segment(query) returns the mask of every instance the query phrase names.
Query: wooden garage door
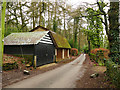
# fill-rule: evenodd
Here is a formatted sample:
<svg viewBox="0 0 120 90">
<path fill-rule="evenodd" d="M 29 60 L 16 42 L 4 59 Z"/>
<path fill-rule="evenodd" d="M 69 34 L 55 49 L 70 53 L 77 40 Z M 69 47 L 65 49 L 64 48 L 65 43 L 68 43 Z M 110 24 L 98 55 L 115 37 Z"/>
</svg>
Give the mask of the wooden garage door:
<svg viewBox="0 0 120 90">
<path fill-rule="evenodd" d="M 45 64 L 52 63 L 53 62 L 55 49 L 53 45 L 54 44 L 49 44 L 39 43 L 39 45 L 37 45 L 36 49 L 35 53 L 36 51 L 37 59 L 37 66 L 44 65 Z"/>
</svg>

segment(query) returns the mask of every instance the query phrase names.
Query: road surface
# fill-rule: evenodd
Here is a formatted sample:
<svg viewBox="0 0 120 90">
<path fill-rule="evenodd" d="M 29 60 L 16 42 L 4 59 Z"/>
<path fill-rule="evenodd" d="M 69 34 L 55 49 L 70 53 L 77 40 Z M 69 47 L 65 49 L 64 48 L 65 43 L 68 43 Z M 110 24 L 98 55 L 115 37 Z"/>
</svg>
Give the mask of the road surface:
<svg viewBox="0 0 120 90">
<path fill-rule="evenodd" d="M 83 54 L 80 56 L 75 60 L 69 63 L 55 69 L 44 73 L 38 75 L 27 79 L 21 81 L 11 85 L 4 87 L 7 88 L 75 88 L 76 84 L 76 80 L 80 78 L 84 73 L 84 68 L 82 68 L 82 63 L 84 62 L 85 58 L 85 54 Z"/>
</svg>

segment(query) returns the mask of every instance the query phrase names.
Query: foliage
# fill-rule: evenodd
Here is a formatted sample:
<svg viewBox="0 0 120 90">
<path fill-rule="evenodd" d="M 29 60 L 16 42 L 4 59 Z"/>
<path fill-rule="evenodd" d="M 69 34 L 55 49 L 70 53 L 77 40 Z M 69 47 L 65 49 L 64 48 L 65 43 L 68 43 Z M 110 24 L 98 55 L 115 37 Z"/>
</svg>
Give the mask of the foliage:
<svg viewBox="0 0 120 90">
<path fill-rule="evenodd" d="M 101 19 L 102 22 L 105 26 L 106 33 L 108 38 L 109 43 L 109 47 L 108 47 L 110 51 L 109 57 L 113 60 L 112 61 L 116 62 L 114 63 L 119 63 L 120 65 L 120 61 L 118 61 L 119 57 L 120 57 L 119 48 L 120 47 L 119 44 L 120 46 L 119 41 L 119 0 L 116 0 L 116 2 L 110 2 L 110 8 L 107 13 L 106 13 L 104 8 L 108 5 L 104 3 L 103 0 L 100 0 L 100 3 L 99 0 L 97 0 L 97 4 L 99 9 L 100 14 L 98 15 L 102 15 L 104 16 L 104 20 Z M 109 24 L 108 26 L 108 22 L 109 20 Z"/>
<path fill-rule="evenodd" d="M 106 62 L 106 64 L 107 72 L 106 70 L 107 79 L 113 83 L 111 84 L 113 84 L 118 88 L 120 88 L 120 65 L 115 64 L 113 61 L 109 60 Z"/>
<path fill-rule="evenodd" d="M 86 45 L 84 45 L 83 50 L 84 53 L 88 53 L 89 51 L 88 50 L 88 46 Z"/>
<path fill-rule="evenodd" d="M 4 63 L 3 66 L 3 70 L 5 71 L 14 69 L 18 69 L 18 65 L 15 61 L 14 63 Z"/>
<path fill-rule="evenodd" d="M 110 22 L 109 29 L 109 34 L 108 39 L 109 41 L 110 55 L 109 55 L 112 61 L 116 63 L 120 64 L 120 50 L 119 52 L 120 48 L 119 50 L 120 45 L 119 40 L 120 40 L 119 36 L 120 38 L 119 28 L 119 0 L 117 0 L 118 2 L 111 2 L 110 4 L 110 8 L 108 16 L 109 14 L 109 24 Z"/>
<path fill-rule="evenodd" d="M 39 25 L 40 25 L 56 32 L 57 33 L 61 34 L 68 39 L 68 40 L 73 39 L 73 43 L 72 41 L 73 47 L 78 48 L 79 48 L 80 51 L 80 39 L 81 39 L 79 30 L 81 30 L 83 26 L 81 25 L 85 23 L 86 23 L 81 16 L 82 13 L 84 13 L 84 7 L 79 6 L 75 9 L 72 9 L 72 5 L 67 4 L 66 1 L 60 0 L 55 0 L 55 2 L 53 2 L 49 0 L 41 0 L 38 2 L 8 2 L 7 5 L 5 21 L 6 22 L 5 27 L 5 36 L 9 35 L 10 33 L 17 32 L 26 32 L 35 27 Z"/>
<path fill-rule="evenodd" d="M 85 32 L 88 37 L 88 39 L 91 43 L 93 48 L 99 48 L 103 43 L 103 35 L 102 37 L 103 33 L 103 26 L 101 21 L 102 17 L 100 16 L 96 16 L 96 14 L 99 14 L 99 10 L 95 10 L 92 8 L 87 8 L 86 11 L 88 15 L 86 17 L 88 24 L 87 30 L 85 30 Z"/>
<path fill-rule="evenodd" d="M 78 54 L 78 49 L 74 48 L 73 49 L 72 47 L 70 52 L 72 56 L 77 56 Z"/>
<path fill-rule="evenodd" d="M 33 62 L 32 63 L 33 59 L 33 55 L 13 55 L 19 57 L 19 58 L 23 58 L 24 59 L 20 60 L 22 64 L 28 64 L 28 62 L 31 66 Z"/>
<path fill-rule="evenodd" d="M 69 39 L 71 40 L 68 40 L 68 41 L 70 45 L 72 49 L 73 47 L 73 39 Z"/>
<path fill-rule="evenodd" d="M 8 35 L 12 33 L 21 32 L 25 32 L 23 31 L 18 29 L 18 27 L 20 28 L 22 26 L 18 25 L 20 26 L 17 27 L 13 25 L 10 26 L 9 25 L 6 29 L 5 27 L 5 32 L 4 36 L 6 37 Z"/>
<path fill-rule="evenodd" d="M 93 60 L 100 65 L 104 65 L 105 62 L 108 58 L 109 60 L 108 53 L 109 55 L 109 50 L 107 49 L 99 48 L 95 48 L 97 49 L 92 49 L 90 55 L 91 60 Z"/>
<path fill-rule="evenodd" d="M 105 35 L 104 39 L 103 46 L 105 49 L 109 49 L 109 43 L 107 35 Z"/>
<path fill-rule="evenodd" d="M 58 23 L 57 25 L 57 19 L 56 21 L 54 17 L 53 22 L 53 31 L 56 32 L 57 32 L 57 27 Z"/>
</svg>

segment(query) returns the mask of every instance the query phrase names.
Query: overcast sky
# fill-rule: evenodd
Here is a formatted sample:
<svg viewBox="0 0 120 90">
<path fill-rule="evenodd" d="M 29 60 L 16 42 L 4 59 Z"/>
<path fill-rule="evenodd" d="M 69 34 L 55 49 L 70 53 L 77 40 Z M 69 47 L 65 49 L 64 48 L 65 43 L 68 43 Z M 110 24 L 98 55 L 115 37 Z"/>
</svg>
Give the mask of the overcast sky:
<svg viewBox="0 0 120 90">
<path fill-rule="evenodd" d="M 92 4 L 96 3 L 97 0 L 67 0 L 67 3 L 72 5 L 73 8 L 77 8 L 76 7 L 84 2 L 86 2 Z M 107 2 L 111 2 L 108 0 L 104 0 L 104 2 L 109 3 Z M 109 8 L 107 8 L 109 7 L 105 8 L 106 12 Z M 105 29 L 104 29 L 103 33 L 104 31 L 104 34 L 106 34 Z M 105 28 L 104 26 L 103 24 L 103 28 Z M 86 25 L 86 24 L 85 23 L 85 25 Z"/>
<path fill-rule="evenodd" d="M 97 0 L 67 0 L 67 3 L 71 4 L 73 7 L 74 8 L 78 5 L 79 5 L 84 2 L 90 3 L 91 4 L 96 3 Z M 109 0 L 104 0 L 104 2 L 109 2 Z"/>
</svg>

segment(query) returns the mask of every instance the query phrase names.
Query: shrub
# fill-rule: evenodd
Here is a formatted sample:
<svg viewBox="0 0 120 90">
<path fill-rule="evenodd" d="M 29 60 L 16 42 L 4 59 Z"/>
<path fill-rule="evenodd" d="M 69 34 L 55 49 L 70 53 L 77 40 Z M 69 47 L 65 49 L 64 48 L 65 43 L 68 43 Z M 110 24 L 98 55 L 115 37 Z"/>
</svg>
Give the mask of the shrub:
<svg viewBox="0 0 120 90">
<path fill-rule="evenodd" d="M 83 49 L 84 53 L 89 53 L 88 46 L 86 45 L 84 45 Z"/>
<path fill-rule="evenodd" d="M 3 66 L 3 70 L 6 71 L 14 69 L 18 69 L 18 65 L 15 61 L 14 63 L 4 63 Z"/>
<path fill-rule="evenodd" d="M 107 62 L 106 60 L 106 66 L 107 70 L 106 73 L 107 77 L 112 83 L 113 84 L 118 88 L 120 88 L 120 65 L 115 64 L 113 61 L 108 60 Z"/>
<path fill-rule="evenodd" d="M 92 49 L 90 54 L 88 55 L 90 55 L 90 59 L 93 60 L 100 65 L 104 65 L 104 64 L 107 58 L 108 59 L 109 59 L 108 54 L 109 54 L 109 50 L 107 49 L 99 48 L 95 48 L 97 49 Z"/>
<path fill-rule="evenodd" d="M 77 56 L 78 54 L 78 49 L 74 48 L 73 49 L 72 47 L 70 52 L 72 56 Z"/>
</svg>

